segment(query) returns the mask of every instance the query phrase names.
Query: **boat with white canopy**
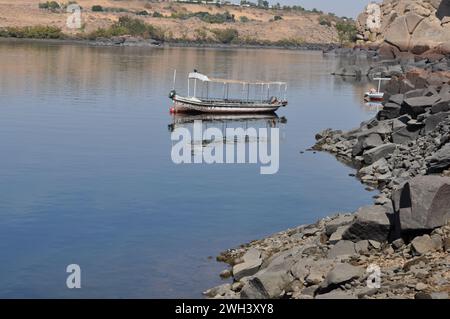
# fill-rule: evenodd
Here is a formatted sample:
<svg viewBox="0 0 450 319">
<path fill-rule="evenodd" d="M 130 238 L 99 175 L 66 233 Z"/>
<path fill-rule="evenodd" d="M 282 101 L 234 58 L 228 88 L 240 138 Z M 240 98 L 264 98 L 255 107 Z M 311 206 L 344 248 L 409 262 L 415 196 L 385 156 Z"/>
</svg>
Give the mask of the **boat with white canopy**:
<svg viewBox="0 0 450 319">
<path fill-rule="evenodd" d="M 383 101 L 384 96 L 384 92 L 381 92 L 381 82 L 384 81 L 389 81 L 392 79 L 390 78 L 384 78 L 378 77 L 380 78 L 375 78 L 372 80 L 378 81 L 378 89 L 373 88 L 369 90 L 369 91 L 365 93 L 364 98 L 367 101 Z"/>
<path fill-rule="evenodd" d="M 168 97 L 175 102 L 170 112 L 192 112 L 215 113 L 269 113 L 287 105 L 287 83 L 276 81 L 272 82 L 264 81 L 244 81 L 212 78 L 195 71 L 188 74 L 188 91 L 186 96 L 178 95 L 174 88 L 173 88 Z M 175 88 L 176 70 L 174 76 L 174 86 Z M 219 91 L 220 91 L 220 97 L 217 96 Z M 221 86 L 218 90 L 216 86 Z"/>
</svg>

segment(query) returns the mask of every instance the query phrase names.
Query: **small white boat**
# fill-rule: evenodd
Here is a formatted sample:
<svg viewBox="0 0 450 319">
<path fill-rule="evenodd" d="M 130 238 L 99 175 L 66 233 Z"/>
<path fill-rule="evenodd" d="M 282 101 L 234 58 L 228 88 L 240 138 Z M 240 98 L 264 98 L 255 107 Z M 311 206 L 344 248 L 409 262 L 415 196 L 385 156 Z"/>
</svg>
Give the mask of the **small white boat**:
<svg viewBox="0 0 450 319">
<path fill-rule="evenodd" d="M 392 79 L 388 78 L 374 78 L 374 80 L 378 80 L 378 90 L 374 88 L 370 89 L 369 91 L 365 93 L 364 98 L 367 101 L 383 101 L 384 97 L 384 92 L 381 92 L 381 81 L 389 81 Z"/>
<path fill-rule="evenodd" d="M 178 95 L 174 88 L 170 93 L 169 97 L 174 103 L 171 109 L 171 113 L 186 112 L 217 113 L 266 113 L 275 112 L 279 108 L 287 105 L 286 95 L 287 91 L 287 84 L 284 82 L 276 82 L 254 81 L 255 82 L 211 78 L 195 71 L 188 74 L 188 91 L 187 96 Z M 223 93 L 221 98 L 210 96 L 210 85 L 215 83 L 221 85 Z M 234 97 L 230 97 L 230 88 L 233 86 L 239 88 L 240 98 Z M 253 96 L 250 96 L 250 87 L 257 87 L 254 90 Z M 193 80 L 193 92 L 189 89 Z M 175 84 L 176 71 L 173 78 Z"/>
</svg>

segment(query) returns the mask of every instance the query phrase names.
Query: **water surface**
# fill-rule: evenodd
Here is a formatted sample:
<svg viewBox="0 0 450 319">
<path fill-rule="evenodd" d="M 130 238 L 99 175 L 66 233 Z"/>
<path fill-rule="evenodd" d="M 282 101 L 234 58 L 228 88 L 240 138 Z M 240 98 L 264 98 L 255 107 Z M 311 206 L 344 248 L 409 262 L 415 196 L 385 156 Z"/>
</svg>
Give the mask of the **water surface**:
<svg viewBox="0 0 450 319">
<path fill-rule="evenodd" d="M 35 43 L 2 43 L 0 50 L 0 297 L 60 297 L 64 298 L 95 297 L 132 298 L 201 297 L 201 291 L 222 282 L 217 274 L 226 266 L 208 258 L 227 248 L 300 224 L 313 222 L 319 218 L 340 211 L 350 211 L 370 202 L 373 194 L 366 192 L 360 183 L 347 175 L 353 171 L 325 153 L 299 152 L 313 145 L 315 133 L 327 127 L 347 129 L 372 116 L 374 111 L 364 107 L 360 101 L 367 84 L 335 78 L 329 75 L 339 61 L 332 57 L 324 58 L 320 53 L 283 50 L 224 50 L 181 48 L 160 49 L 138 48 L 111 48 Z M 174 165 L 170 156 L 172 143 L 168 126 L 174 122 L 168 111 L 170 105 L 167 95 L 172 86 L 172 72 L 176 67 L 178 75 L 177 89 L 183 91 L 186 74 L 194 68 L 215 77 L 287 81 L 289 106 L 277 113 L 288 121 L 280 125 L 283 137 L 280 147 L 280 171 L 274 175 L 259 175 L 259 165 Z M 80 264 L 82 271 L 82 289 L 67 290 L 65 267 L 72 263 Z"/>
</svg>

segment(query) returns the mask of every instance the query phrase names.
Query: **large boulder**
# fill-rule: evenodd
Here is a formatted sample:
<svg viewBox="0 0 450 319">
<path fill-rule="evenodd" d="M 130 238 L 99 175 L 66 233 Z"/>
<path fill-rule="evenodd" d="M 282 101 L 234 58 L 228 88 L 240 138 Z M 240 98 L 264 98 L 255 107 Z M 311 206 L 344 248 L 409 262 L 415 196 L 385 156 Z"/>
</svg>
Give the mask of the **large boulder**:
<svg viewBox="0 0 450 319">
<path fill-rule="evenodd" d="M 396 148 L 395 144 L 391 143 L 387 143 L 371 149 L 364 152 L 363 156 L 364 160 L 364 162 L 368 165 L 372 164 L 378 160 L 385 157 L 390 154 L 393 153 Z"/>
<path fill-rule="evenodd" d="M 259 271 L 253 276 L 248 278 L 241 291 L 240 296 L 244 299 L 279 298 L 284 289 L 295 279 L 290 271 L 295 262 L 292 251 L 286 251 L 273 256 L 267 267 Z"/>
<path fill-rule="evenodd" d="M 441 44 L 445 37 L 442 29 L 440 24 L 436 23 L 426 20 L 424 20 L 417 26 L 412 36 L 410 44 L 410 48 L 417 46 L 423 46 L 425 45 L 431 48 L 437 47 Z"/>
<path fill-rule="evenodd" d="M 435 103 L 433 105 L 431 109 L 431 113 L 434 113 L 432 114 L 443 112 L 450 111 L 450 94 L 448 93 L 446 94 L 442 94 L 440 95 L 441 99 Z"/>
<path fill-rule="evenodd" d="M 366 135 L 362 135 L 358 137 L 358 141 L 354 146 L 352 150 L 352 155 L 355 156 L 362 154 L 364 150 L 370 149 L 374 148 L 383 144 L 383 140 L 381 139 L 380 135 L 375 133 L 373 133 Z"/>
<path fill-rule="evenodd" d="M 379 55 L 381 59 L 402 59 L 404 53 L 411 52 L 414 54 L 419 55 L 429 50 L 440 50 L 444 52 L 450 52 L 450 18 L 449 14 L 450 10 L 450 2 L 446 0 L 385 0 L 380 4 L 381 24 L 376 26 L 372 23 L 368 23 L 368 13 L 361 14 L 356 25 L 358 32 L 359 44 L 369 44 L 381 45 Z"/>
<path fill-rule="evenodd" d="M 419 96 L 421 97 L 406 98 L 404 101 L 407 106 L 409 106 L 411 113 L 407 112 L 410 114 L 414 116 L 416 116 L 420 114 L 425 113 L 427 108 L 430 108 L 441 99 L 440 98 L 439 96 Z"/>
<path fill-rule="evenodd" d="M 325 279 L 320 286 L 320 291 L 324 293 L 332 290 L 340 285 L 347 283 L 355 279 L 360 278 L 364 273 L 364 269 L 361 267 L 357 267 L 346 263 L 342 263 L 335 266 L 327 275 Z"/>
<path fill-rule="evenodd" d="M 441 1 L 443 0 L 441 0 L 430 1 L 432 2 L 438 3 L 440 4 L 436 7 L 435 7 L 437 10 L 436 16 L 441 20 L 442 20 L 446 17 L 449 17 L 450 15 L 450 2 L 447 0 Z"/>
<path fill-rule="evenodd" d="M 393 203 L 394 209 L 397 215 L 395 219 L 399 224 L 399 229 L 403 232 L 428 230 L 443 226 L 448 222 L 450 215 L 450 178 L 433 175 L 425 175 L 416 177 L 405 183 L 403 187 L 393 193 Z"/>
<path fill-rule="evenodd" d="M 395 103 L 394 103 L 389 102 L 384 105 L 383 109 L 378 112 L 377 117 L 378 120 L 382 120 L 393 119 L 399 117 L 401 113 L 401 106 Z"/>
<path fill-rule="evenodd" d="M 403 51 L 407 51 L 410 46 L 411 36 L 408 27 L 406 19 L 404 16 L 397 18 L 390 26 L 386 32 L 385 37 L 385 41 L 390 44 L 396 46 L 399 50 Z"/>
<path fill-rule="evenodd" d="M 426 118 L 425 121 L 424 133 L 427 134 L 434 130 L 439 124 L 450 116 L 450 112 L 443 112 L 435 114 L 434 114 Z"/>
<path fill-rule="evenodd" d="M 433 154 L 428 165 L 428 172 L 431 173 L 439 173 L 446 169 L 450 167 L 450 143 L 447 143 L 439 150 Z"/>
<path fill-rule="evenodd" d="M 408 30 L 410 34 L 413 34 L 415 30 L 419 24 L 424 18 L 424 17 L 417 14 L 413 12 L 411 12 L 407 14 L 406 13 L 405 17 Z"/>
<path fill-rule="evenodd" d="M 375 240 L 381 242 L 387 241 L 389 237 L 391 229 L 391 214 L 388 214 L 385 208 L 379 205 L 374 205 L 372 206 L 367 206 L 359 208 L 355 215 L 356 215 L 354 220 L 345 231 L 342 236 L 343 239 L 350 240 L 356 242 L 363 240 Z"/>
<path fill-rule="evenodd" d="M 261 252 L 256 249 L 252 248 L 244 254 L 242 263 L 237 264 L 233 266 L 233 277 L 238 281 L 243 278 L 249 276 L 254 275 L 259 269 L 262 263 Z"/>
<path fill-rule="evenodd" d="M 435 244 L 430 236 L 426 234 L 426 235 L 416 237 L 412 240 L 411 245 L 413 249 L 416 254 L 421 255 L 428 253 L 428 252 L 436 250 L 436 244 Z"/>
<path fill-rule="evenodd" d="M 356 244 L 351 241 L 346 240 L 342 240 L 338 242 L 328 251 L 327 257 L 330 259 L 333 259 L 340 256 L 345 256 L 352 255 L 356 254 L 356 250 L 355 245 Z"/>
<path fill-rule="evenodd" d="M 339 227 L 350 224 L 354 219 L 354 215 L 339 215 L 332 219 L 333 220 L 327 222 L 325 226 L 327 236 L 331 236 Z"/>
<path fill-rule="evenodd" d="M 419 137 L 420 133 L 420 126 L 407 126 L 395 131 L 392 135 L 392 141 L 396 144 L 406 144 L 413 140 L 417 139 Z"/>
</svg>

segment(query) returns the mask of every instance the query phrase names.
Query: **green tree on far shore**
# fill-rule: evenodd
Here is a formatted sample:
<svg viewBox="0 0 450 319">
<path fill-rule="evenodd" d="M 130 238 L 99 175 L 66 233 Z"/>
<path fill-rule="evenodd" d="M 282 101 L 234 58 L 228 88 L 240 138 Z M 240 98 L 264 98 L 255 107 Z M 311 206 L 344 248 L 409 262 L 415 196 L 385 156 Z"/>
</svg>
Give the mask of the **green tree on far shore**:
<svg viewBox="0 0 450 319">
<path fill-rule="evenodd" d="M 349 43 L 354 42 L 356 37 L 357 31 L 355 24 L 350 22 L 345 22 L 344 21 L 336 23 L 336 27 L 338 34 L 340 44 Z"/>
</svg>

